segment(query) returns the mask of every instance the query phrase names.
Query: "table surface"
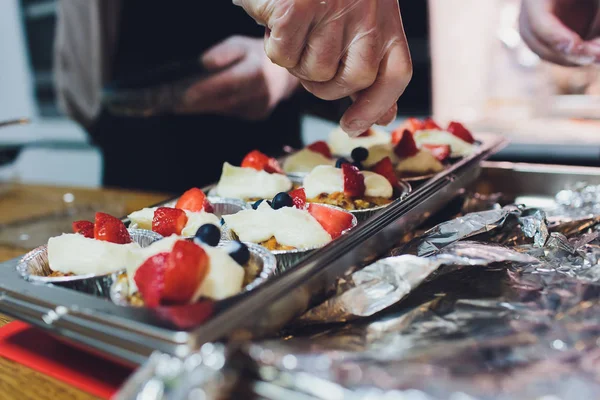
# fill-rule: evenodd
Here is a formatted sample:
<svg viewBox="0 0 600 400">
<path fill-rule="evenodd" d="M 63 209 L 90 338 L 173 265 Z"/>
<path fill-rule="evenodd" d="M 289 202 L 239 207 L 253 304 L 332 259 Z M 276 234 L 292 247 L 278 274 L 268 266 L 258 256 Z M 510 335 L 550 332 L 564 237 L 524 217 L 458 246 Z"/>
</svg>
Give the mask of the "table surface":
<svg viewBox="0 0 600 400">
<path fill-rule="evenodd" d="M 89 189 L 58 187 L 22 185 L 17 185 L 7 193 L 0 196 L 0 223 L 10 222 L 55 211 L 56 203 L 48 202 L 47 198 L 55 198 L 66 193 L 71 193 L 80 201 L 92 201 L 100 196 L 113 196 L 123 203 L 127 213 L 131 212 L 167 199 L 170 195 L 106 189 Z M 17 363 L 0 357 L 0 399 L 59 399 L 63 400 L 74 399 L 93 399 L 93 396 Z M 0 263 L 21 255 L 27 250 L 0 245 Z M 7 317 L 0 314 L 0 326 L 7 324 L 11 320 Z"/>
</svg>

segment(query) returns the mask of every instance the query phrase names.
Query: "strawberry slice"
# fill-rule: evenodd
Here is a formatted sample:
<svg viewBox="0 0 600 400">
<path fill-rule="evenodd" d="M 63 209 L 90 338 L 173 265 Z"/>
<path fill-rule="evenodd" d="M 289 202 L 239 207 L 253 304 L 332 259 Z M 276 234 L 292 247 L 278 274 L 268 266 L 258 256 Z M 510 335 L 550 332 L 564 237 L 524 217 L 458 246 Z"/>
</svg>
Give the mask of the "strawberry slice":
<svg viewBox="0 0 600 400">
<path fill-rule="evenodd" d="M 342 170 L 344 181 L 344 194 L 350 197 L 359 197 L 364 195 L 366 189 L 364 181 L 364 177 L 356 166 L 347 163 L 342 165 Z"/>
<path fill-rule="evenodd" d="M 199 212 L 203 210 L 205 206 L 206 196 L 203 191 L 197 188 L 192 188 L 187 191 L 180 197 L 175 206 L 175 208 L 189 211 L 194 212 Z"/>
<path fill-rule="evenodd" d="M 94 238 L 94 223 L 87 221 L 76 221 L 72 223 L 72 228 L 74 233 L 77 233 L 82 235 L 87 238 Z"/>
<path fill-rule="evenodd" d="M 313 152 L 319 153 L 325 157 L 328 158 L 332 158 L 332 155 L 330 149 L 328 145 L 325 141 L 318 141 L 306 147 Z"/>
<path fill-rule="evenodd" d="M 432 118 L 428 118 L 424 121 L 423 125 L 423 129 L 428 130 L 441 130 L 441 128 Z"/>
<path fill-rule="evenodd" d="M 406 158 L 411 157 L 418 153 L 419 149 L 417 147 L 413 135 L 409 130 L 405 130 L 402 135 L 399 141 L 394 148 L 394 152 L 398 157 L 402 158 Z"/>
<path fill-rule="evenodd" d="M 186 213 L 182 209 L 163 207 L 155 209 L 152 225 L 152 230 L 166 237 L 174 234 L 179 235 L 186 225 L 188 220 Z"/>
<path fill-rule="evenodd" d="M 443 161 L 449 157 L 451 150 L 449 145 L 441 145 L 427 144 L 423 144 L 422 148 L 425 150 L 429 151 L 437 160 L 442 161 Z"/>
<path fill-rule="evenodd" d="M 448 126 L 447 131 L 466 142 L 472 144 L 476 142 L 470 131 L 464 127 L 465 126 L 458 122 L 450 122 Z"/>
<path fill-rule="evenodd" d="M 330 235 L 333 240 L 341 236 L 342 232 L 352 227 L 353 218 L 351 214 L 345 211 L 322 205 L 311 203 L 308 207 L 308 211 Z"/>
<path fill-rule="evenodd" d="M 204 300 L 191 304 L 167 306 L 160 306 L 154 310 L 161 319 L 170 323 L 178 329 L 189 329 L 198 326 L 204 322 L 213 314 L 215 306 L 214 302 L 211 300 Z"/>
<path fill-rule="evenodd" d="M 401 189 L 400 183 L 395 173 L 394 167 L 390 158 L 391 157 L 385 157 L 372 167 L 372 172 L 376 173 L 386 178 L 392 186 L 393 188 L 397 189 Z"/>
<path fill-rule="evenodd" d="M 124 244 L 131 243 L 132 240 L 126 227 L 122 221 L 108 214 L 97 212 L 95 216 L 94 233 L 94 238 L 98 240 L 119 244 Z"/>
<path fill-rule="evenodd" d="M 159 305 L 161 301 L 164 288 L 164 280 L 167 263 L 169 256 L 169 252 L 163 252 L 155 255 L 146 260 L 137 270 L 134 276 L 134 280 L 139 291 L 147 307 L 155 307 Z"/>
<path fill-rule="evenodd" d="M 413 134 L 418 131 L 425 129 L 425 124 L 417 118 L 411 118 L 406 119 L 405 123 L 398 127 L 392 134 L 392 144 L 396 144 L 400 142 L 404 135 L 404 131 L 408 130 L 409 132 Z"/>
<path fill-rule="evenodd" d="M 306 205 L 306 196 L 305 189 L 303 188 L 299 188 L 289 192 L 290 197 L 291 197 L 295 207 L 299 209 L 304 209 Z"/>
<path fill-rule="evenodd" d="M 269 157 L 263 153 L 257 150 L 254 150 L 248 153 L 241 163 L 241 167 L 246 168 L 252 168 L 258 170 L 263 170 L 269 173 L 284 173 L 280 166 L 277 160 Z"/>
<path fill-rule="evenodd" d="M 205 212 L 210 213 L 214 213 L 214 208 L 212 204 L 210 203 L 208 199 L 205 199 L 204 201 L 204 205 L 203 207 Z"/>
<path fill-rule="evenodd" d="M 369 129 L 364 132 L 358 135 L 357 137 L 367 137 L 371 136 L 373 132 L 372 129 Z"/>
<path fill-rule="evenodd" d="M 209 266 L 209 258 L 204 249 L 193 242 L 184 240 L 181 240 L 176 242 L 167 260 L 167 265 L 164 274 L 164 288 L 162 294 L 163 303 L 180 304 L 188 303 L 207 274 Z"/>
</svg>

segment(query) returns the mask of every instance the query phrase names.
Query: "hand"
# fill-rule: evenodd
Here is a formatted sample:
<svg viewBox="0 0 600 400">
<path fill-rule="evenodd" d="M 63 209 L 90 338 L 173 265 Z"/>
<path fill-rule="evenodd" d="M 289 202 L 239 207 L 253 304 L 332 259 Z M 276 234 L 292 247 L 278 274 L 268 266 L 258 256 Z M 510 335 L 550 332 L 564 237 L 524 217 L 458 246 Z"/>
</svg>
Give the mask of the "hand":
<svg viewBox="0 0 600 400">
<path fill-rule="evenodd" d="M 231 116 L 251 120 L 258 120 L 268 117 L 277 104 L 291 95 L 298 86 L 298 80 L 285 69 L 274 64 L 266 57 L 261 39 L 233 36 L 210 49 L 204 54 L 202 59 L 205 67 L 210 71 L 221 71 L 199 81 L 189 88 L 184 96 L 183 103 L 177 110 L 182 113 L 199 113 Z"/>
<path fill-rule="evenodd" d="M 596 0 L 523 0 L 520 19 L 520 26 L 521 36 L 531 49 L 543 59 L 554 63 L 567 66 L 584 65 L 600 62 L 600 1 Z"/>
<path fill-rule="evenodd" d="M 265 42 L 266 53 L 273 62 L 288 69 L 292 74 L 300 79 L 303 86 L 316 96 L 326 100 L 334 100 L 349 96 L 354 99 L 354 103 L 346 112 L 341 121 L 342 128 L 351 135 L 361 134 L 375 122 L 390 123 L 395 116 L 395 104 L 412 77 L 412 65 L 400 14 L 398 0 L 233 0 L 235 4 L 242 6 L 258 23 L 267 27 Z"/>
</svg>

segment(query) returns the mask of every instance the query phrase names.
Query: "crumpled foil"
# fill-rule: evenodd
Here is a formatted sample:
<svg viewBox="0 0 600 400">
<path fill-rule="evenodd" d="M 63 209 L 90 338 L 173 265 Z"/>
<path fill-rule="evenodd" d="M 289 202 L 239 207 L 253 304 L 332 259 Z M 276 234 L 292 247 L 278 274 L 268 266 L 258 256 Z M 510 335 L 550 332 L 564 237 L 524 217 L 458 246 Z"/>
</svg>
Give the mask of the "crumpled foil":
<svg viewBox="0 0 600 400">
<path fill-rule="evenodd" d="M 571 219 L 576 220 L 590 217 L 600 215 L 600 185 L 588 185 L 584 182 L 579 182 L 575 184 L 569 185 L 563 190 L 556 194 L 555 199 L 556 207 L 548 210 L 549 217 L 555 217 L 563 220 L 567 220 Z"/>
<path fill-rule="evenodd" d="M 246 394 L 267 399 L 299 399 L 498 400 L 536 400 L 598 399 L 600 391 L 600 235 L 598 214 L 590 204 L 594 202 L 589 192 L 581 188 L 561 205 L 567 216 L 563 219 L 557 213 L 514 206 L 474 212 L 440 224 L 396 251 L 394 256 L 380 260 L 341 281 L 336 295 L 307 313 L 287 329 L 282 338 L 250 343 L 243 350 L 243 365 L 252 365 L 253 375 L 236 379 L 249 382 Z M 235 357 L 230 357 L 224 369 L 240 370 Z M 568 211 L 587 206 L 592 212 L 581 213 Z M 203 380 L 201 387 L 211 382 Z"/>
</svg>

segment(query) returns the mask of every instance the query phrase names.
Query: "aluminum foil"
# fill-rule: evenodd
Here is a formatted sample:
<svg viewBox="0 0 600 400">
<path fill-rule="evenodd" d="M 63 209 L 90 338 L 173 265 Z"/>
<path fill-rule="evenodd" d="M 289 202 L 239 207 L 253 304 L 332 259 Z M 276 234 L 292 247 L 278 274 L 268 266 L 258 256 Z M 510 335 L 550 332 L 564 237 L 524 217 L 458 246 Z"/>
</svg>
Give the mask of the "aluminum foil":
<svg viewBox="0 0 600 400">
<path fill-rule="evenodd" d="M 112 285 L 123 271 L 116 271 L 112 273 L 101 275 L 93 275 L 95 274 L 58 277 L 50 277 L 51 271 L 47 255 L 47 246 L 44 245 L 26 254 L 16 268 L 18 272 L 24 279 L 37 284 L 50 284 L 63 287 L 97 296 L 109 298 Z M 141 246 L 145 247 L 158 240 L 162 239 L 161 235 L 151 231 L 136 229 L 128 229 L 132 240 Z"/>
<path fill-rule="evenodd" d="M 600 215 L 600 185 L 588 185 L 584 182 L 579 182 L 568 187 L 556 194 L 555 199 L 556 207 L 547 211 L 550 217 L 559 218 L 563 220 L 578 220 Z"/>
<path fill-rule="evenodd" d="M 275 256 L 265 248 L 253 243 L 245 242 L 250 252 L 250 259 L 247 266 L 249 275 L 254 277 L 243 287 L 242 291 L 246 292 L 255 289 L 277 273 L 277 262 Z M 109 292 L 110 299 L 117 305 L 126 306 L 130 306 L 129 301 L 129 282 L 125 275 L 118 278 L 112 281 Z M 217 247 L 225 247 L 228 242 L 221 242 Z"/>
</svg>

